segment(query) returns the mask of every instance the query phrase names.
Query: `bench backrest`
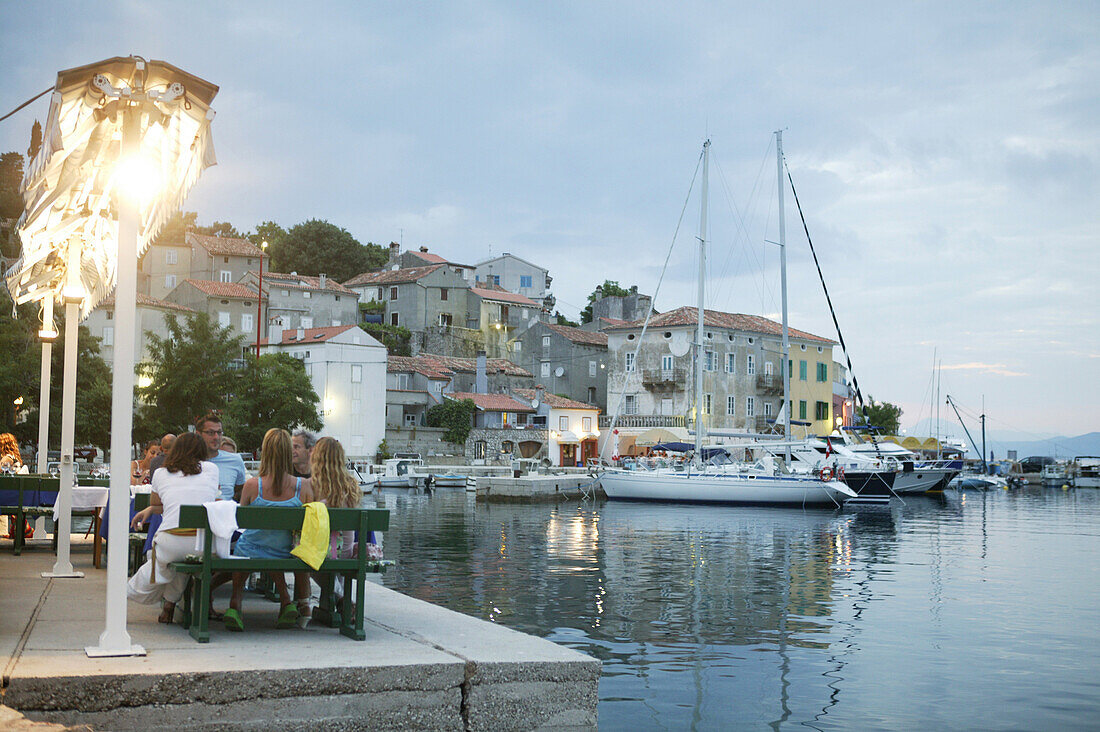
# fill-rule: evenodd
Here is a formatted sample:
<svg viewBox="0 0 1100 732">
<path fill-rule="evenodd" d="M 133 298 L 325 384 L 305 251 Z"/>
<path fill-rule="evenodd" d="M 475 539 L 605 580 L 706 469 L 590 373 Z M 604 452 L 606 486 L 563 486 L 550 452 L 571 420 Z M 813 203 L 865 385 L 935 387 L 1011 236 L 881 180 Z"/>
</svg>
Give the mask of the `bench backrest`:
<svg viewBox="0 0 1100 732">
<path fill-rule="evenodd" d="M 45 502 L 52 505 L 60 488 L 60 479 L 56 477 L 47 475 L 31 474 L 27 475 L 6 475 L 0 476 L 0 505 L 29 507 L 41 505 Z"/>
<path fill-rule="evenodd" d="M 237 522 L 240 529 L 300 530 L 305 516 L 305 508 L 295 508 L 240 506 L 237 510 Z M 364 535 L 370 531 L 386 531 L 389 527 L 389 511 L 385 509 L 361 509 L 342 508 L 328 510 L 330 531 L 358 531 Z M 202 506 L 185 506 L 180 507 L 179 528 L 208 528 L 206 509 Z"/>
</svg>

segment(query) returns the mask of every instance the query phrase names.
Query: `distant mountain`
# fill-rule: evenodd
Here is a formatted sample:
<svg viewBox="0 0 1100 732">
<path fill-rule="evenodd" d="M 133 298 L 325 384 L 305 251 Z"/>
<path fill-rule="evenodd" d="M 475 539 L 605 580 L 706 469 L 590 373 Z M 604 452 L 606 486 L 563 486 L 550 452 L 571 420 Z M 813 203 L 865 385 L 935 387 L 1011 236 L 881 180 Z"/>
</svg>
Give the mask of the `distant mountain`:
<svg viewBox="0 0 1100 732">
<path fill-rule="evenodd" d="M 994 459 L 1006 458 L 1008 451 L 1016 450 L 1018 460 L 1030 456 L 1052 456 L 1060 458 L 1071 458 L 1078 455 L 1093 455 L 1100 456 L 1100 432 L 1092 432 L 1074 437 L 1058 436 L 1041 436 L 1039 440 L 1035 434 L 1001 431 L 987 431 L 986 439 L 987 449 L 993 451 Z M 925 437 L 936 432 L 932 420 L 923 420 L 914 427 L 907 430 L 907 434 L 921 437 Z M 965 431 L 955 422 L 946 422 L 943 427 L 945 435 L 968 442 Z M 971 435 L 981 444 L 980 428 L 970 427 Z M 970 457 L 977 457 L 977 453 L 971 448 L 969 452 Z"/>
</svg>

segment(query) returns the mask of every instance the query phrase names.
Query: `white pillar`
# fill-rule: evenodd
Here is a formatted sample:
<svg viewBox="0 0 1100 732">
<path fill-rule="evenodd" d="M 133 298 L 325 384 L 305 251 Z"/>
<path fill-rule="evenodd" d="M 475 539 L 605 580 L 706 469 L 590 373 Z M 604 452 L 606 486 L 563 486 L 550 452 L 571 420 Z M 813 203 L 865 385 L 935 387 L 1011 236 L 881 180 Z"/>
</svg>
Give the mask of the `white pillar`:
<svg viewBox="0 0 1100 732">
<path fill-rule="evenodd" d="M 48 466 L 48 445 L 52 354 L 52 344 L 56 334 L 54 327 L 53 300 L 52 296 L 47 296 L 43 302 L 43 319 L 42 328 L 39 333 L 41 344 L 41 367 L 39 413 L 38 453 L 36 472 L 40 474 L 46 474 Z"/>
<path fill-rule="evenodd" d="M 80 281 L 80 258 L 82 243 L 78 237 L 69 241 L 67 264 L 66 285 L 64 290 L 65 312 L 65 341 L 62 404 L 61 448 L 60 457 L 60 487 L 58 495 L 58 516 L 55 528 L 57 539 L 57 557 L 52 571 L 42 573 L 42 577 L 69 578 L 82 578 L 84 573 L 74 571 L 70 558 L 72 510 L 72 490 L 74 482 L 74 445 L 79 306 L 83 296 Z"/>
<path fill-rule="evenodd" d="M 130 491 L 130 459 L 133 416 L 136 300 L 137 233 L 140 221 L 140 209 L 131 196 L 118 194 L 119 225 L 118 232 L 114 359 L 113 370 L 110 480 L 108 516 L 111 533 L 107 552 L 106 621 L 98 646 L 86 647 L 86 654 L 91 657 L 145 655 L 144 647 L 132 644 L 127 628 L 127 568 Z M 140 106 L 127 106 L 124 113 L 121 157 L 125 159 L 137 155 L 141 149 Z"/>
</svg>

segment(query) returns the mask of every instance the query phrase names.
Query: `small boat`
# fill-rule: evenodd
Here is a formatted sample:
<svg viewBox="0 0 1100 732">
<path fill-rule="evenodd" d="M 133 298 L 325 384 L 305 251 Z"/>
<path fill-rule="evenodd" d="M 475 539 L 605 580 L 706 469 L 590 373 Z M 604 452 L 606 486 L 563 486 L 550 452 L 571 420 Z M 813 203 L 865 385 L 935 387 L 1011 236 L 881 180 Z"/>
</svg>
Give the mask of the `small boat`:
<svg viewBox="0 0 1100 732">
<path fill-rule="evenodd" d="M 383 472 L 378 477 L 378 486 L 383 487 L 427 488 L 431 485 L 432 475 L 424 470 L 423 460 L 418 453 L 397 453 L 394 457 L 383 461 Z"/>
<path fill-rule="evenodd" d="M 1100 457 L 1092 456 L 1076 456 L 1072 462 L 1071 467 L 1073 483 L 1074 487 L 1079 488 L 1085 487 L 1094 488 L 1100 488 Z"/>
<path fill-rule="evenodd" d="M 432 486 L 440 488 L 466 488 L 468 481 L 468 476 L 454 473 L 432 473 Z"/>
<path fill-rule="evenodd" d="M 1069 485 L 1071 481 L 1068 473 L 1066 464 L 1059 462 L 1054 462 L 1043 465 L 1040 471 L 1040 481 L 1044 486 L 1051 487 L 1059 487 Z"/>
<path fill-rule="evenodd" d="M 1004 478 L 1000 476 L 964 473 L 959 475 L 948 484 L 950 488 L 958 490 L 987 490 L 1008 489 L 1008 483 Z"/>
</svg>

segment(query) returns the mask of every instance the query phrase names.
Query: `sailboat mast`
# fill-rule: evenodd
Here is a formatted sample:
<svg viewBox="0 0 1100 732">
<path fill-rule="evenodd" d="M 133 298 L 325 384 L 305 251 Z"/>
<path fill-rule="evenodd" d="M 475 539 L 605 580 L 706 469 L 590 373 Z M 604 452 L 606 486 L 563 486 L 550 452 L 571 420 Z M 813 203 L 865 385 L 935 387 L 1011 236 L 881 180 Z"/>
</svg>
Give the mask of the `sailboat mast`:
<svg viewBox="0 0 1100 732">
<path fill-rule="evenodd" d="M 783 405 L 786 409 L 781 409 L 784 415 L 784 438 L 789 442 L 791 435 L 790 423 L 791 417 L 789 340 L 786 253 L 784 198 L 782 136 L 782 130 L 776 130 L 778 202 L 779 230 L 779 239 L 781 267 L 782 331 L 782 355 L 781 372 L 783 376 Z M 791 459 L 790 445 L 785 446 L 785 460 L 788 465 Z"/>
<path fill-rule="evenodd" d="M 703 170 L 701 192 L 701 205 L 699 239 L 698 310 L 697 321 L 695 391 L 695 461 L 701 464 L 703 435 L 703 407 L 702 400 L 703 382 L 705 279 L 706 273 L 706 249 L 709 159 L 710 139 L 706 139 L 703 145 Z"/>
</svg>

